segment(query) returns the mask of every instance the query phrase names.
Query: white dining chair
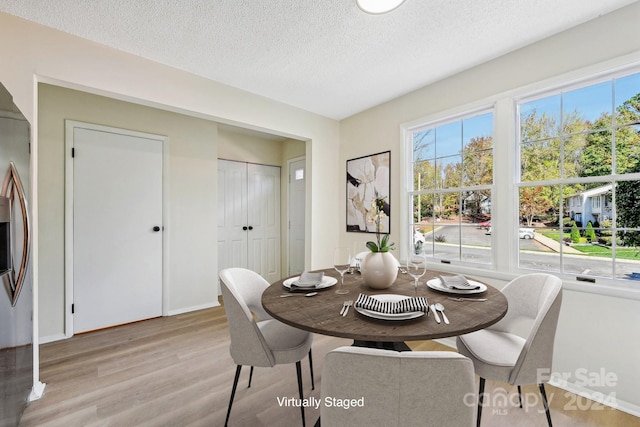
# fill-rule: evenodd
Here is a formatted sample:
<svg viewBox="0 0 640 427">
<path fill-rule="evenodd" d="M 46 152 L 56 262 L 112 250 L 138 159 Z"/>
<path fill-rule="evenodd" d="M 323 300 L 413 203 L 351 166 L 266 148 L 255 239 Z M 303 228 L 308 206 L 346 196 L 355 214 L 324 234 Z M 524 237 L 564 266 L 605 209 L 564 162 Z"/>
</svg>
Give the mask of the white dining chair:
<svg viewBox="0 0 640 427">
<path fill-rule="evenodd" d="M 504 382 L 518 386 L 520 404 L 522 408 L 521 385 L 537 384 L 542 397 L 548 424 L 551 427 L 552 423 L 545 390 L 544 383 L 548 381 L 551 370 L 555 334 L 562 300 L 562 281 L 557 277 L 549 274 L 535 273 L 521 276 L 511 281 L 502 291 L 506 297 L 509 305 L 505 317 L 491 327 L 457 337 L 457 350 L 472 360 L 476 374 L 480 377 L 477 419 L 477 426 L 480 426 L 483 403 L 484 389 L 486 379 Z"/>
<path fill-rule="evenodd" d="M 332 427 L 413 426 L 430 427 L 455 426 L 460 427 L 473 426 L 475 415 L 475 377 L 471 360 L 457 353 L 444 351 L 413 351 L 400 352 L 389 350 L 350 346 L 337 348 L 326 355 L 322 375 L 320 415 L 315 427 Z"/>
<path fill-rule="evenodd" d="M 308 332 L 289 326 L 269 316 L 261 305 L 261 294 L 270 285 L 260 275 L 250 270 L 241 268 L 231 268 L 220 271 L 221 286 L 224 306 L 227 317 L 230 336 L 230 354 L 237 366 L 225 422 L 227 426 L 242 366 L 252 366 L 249 381 L 250 388 L 253 367 L 272 367 L 278 364 L 296 363 L 299 396 L 303 400 L 303 393 L 301 373 L 301 360 L 308 354 L 311 374 L 312 389 L 314 386 L 312 358 L 311 354 L 312 334 Z M 304 406 L 301 405 L 302 425 L 306 426 L 305 419 Z"/>
</svg>

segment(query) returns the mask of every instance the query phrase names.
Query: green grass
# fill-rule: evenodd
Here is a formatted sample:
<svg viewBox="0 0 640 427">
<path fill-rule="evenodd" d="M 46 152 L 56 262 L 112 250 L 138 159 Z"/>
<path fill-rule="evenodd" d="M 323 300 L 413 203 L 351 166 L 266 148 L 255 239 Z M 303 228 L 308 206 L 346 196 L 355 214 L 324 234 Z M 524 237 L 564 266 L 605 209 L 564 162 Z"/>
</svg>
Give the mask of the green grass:
<svg viewBox="0 0 640 427">
<path fill-rule="evenodd" d="M 612 251 L 610 247 L 605 247 L 597 245 L 592 245 L 587 244 L 583 245 L 576 245 L 571 247 L 581 252 L 586 256 L 590 256 L 606 258 L 611 258 L 612 254 Z M 626 259 L 635 260 L 640 259 L 640 248 L 630 248 L 618 247 L 616 250 L 616 259 Z M 541 234 L 558 242 L 560 233 L 559 231 L 546 231 Z M 570 238 L 570 233 L 562 233 L 564 238 Z M 586 242 L 586 239 L 581 238 L 581 243 Z"/>
</svg>

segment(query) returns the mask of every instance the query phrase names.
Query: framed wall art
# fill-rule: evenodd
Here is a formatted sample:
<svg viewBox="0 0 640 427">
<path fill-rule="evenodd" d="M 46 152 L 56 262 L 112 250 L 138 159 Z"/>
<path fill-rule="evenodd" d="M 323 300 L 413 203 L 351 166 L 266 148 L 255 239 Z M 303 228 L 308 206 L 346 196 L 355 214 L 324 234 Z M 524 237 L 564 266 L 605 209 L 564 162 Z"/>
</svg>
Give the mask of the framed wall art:
<svg viewBox="0 0 640 427">
<path fill-rule="evenodd" d="M 386 234 L 390 233 L 390 150 L 349 160 L 345 163 L 347 171 L 346 178 L 347 183 L 346 199 L 346 231 L 351 232 L 381 233 Z M 380 220 L 376 224 L 376 217 Z"/>
</svg>

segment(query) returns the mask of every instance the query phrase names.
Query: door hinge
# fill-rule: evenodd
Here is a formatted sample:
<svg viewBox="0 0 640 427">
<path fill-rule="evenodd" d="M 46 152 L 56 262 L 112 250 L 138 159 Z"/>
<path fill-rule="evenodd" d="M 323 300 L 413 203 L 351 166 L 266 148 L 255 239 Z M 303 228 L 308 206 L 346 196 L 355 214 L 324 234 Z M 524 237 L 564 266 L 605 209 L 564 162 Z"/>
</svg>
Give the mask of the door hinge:
<svg viewBox="0 0 640 427">
<path fill-rule="evenodd" d="M 75 304 L 72 304 L 71 307 L 71 313 L 74 314 L 75 312 Z"/>
<path fill-rule="evenodd" d="M 73 147 L 72 146 L 71 153 L 72 158 L 76 157 L 75 156 L 75 148 Z"/>
</svg>

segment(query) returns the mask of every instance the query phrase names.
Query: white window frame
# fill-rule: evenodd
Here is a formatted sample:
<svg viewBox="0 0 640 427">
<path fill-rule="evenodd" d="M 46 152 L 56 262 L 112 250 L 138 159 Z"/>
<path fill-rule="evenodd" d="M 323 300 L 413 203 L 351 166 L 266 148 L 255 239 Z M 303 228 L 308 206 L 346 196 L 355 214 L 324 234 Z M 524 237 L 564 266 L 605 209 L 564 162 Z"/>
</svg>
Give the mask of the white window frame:
<svg viewBox="0 0 640 427">
<path fill-rule="evenodd" d="M 640 52 L 628 55 L 575 70 L 518 88 L 490 96 L 465 105 L 430 114 L 418 119 L 400 125 L 401 190 L 400 195 L 400 230 L 409 230 L 412 214 L 408 208 L 410 202 L 407 189 L 413 178 L 407 166 L 412 154 L 410 135 L 414 129 L 426 123 L 444 120 L 448 117 L 465 114 L 494 106 L 494 133 L 493 137 L 494 159 L 494 183 L 492 191 L 492 222 L 503 224 L 503 229 L 492 229 L 493 270 L 476 268 L 461 261 L 455 264 L 438 264 L 433 267 L 439 270 L 467 274 L 474 274 L 489 279 L 508 280 L 533 271 L 518 268 L 518 199 L 518 190 L 515 186 L 519 175 L 519 152 L 517 130 L 517 104 L 527 98 L 531 99 L 554 90 L 560 91 L 595 83 L 599 81 L 640 71 Z M 552 272 L 563 279 L 565 289 L 581 292 L 640 300 L 640 286 L 629 280 L 600 279 L 594 284 L 576 281 L 574 274 L 570 275 Z M 410 236 L 403 231 L 400 235 L 400 261 L 406 259 Z"/>
</svg>

